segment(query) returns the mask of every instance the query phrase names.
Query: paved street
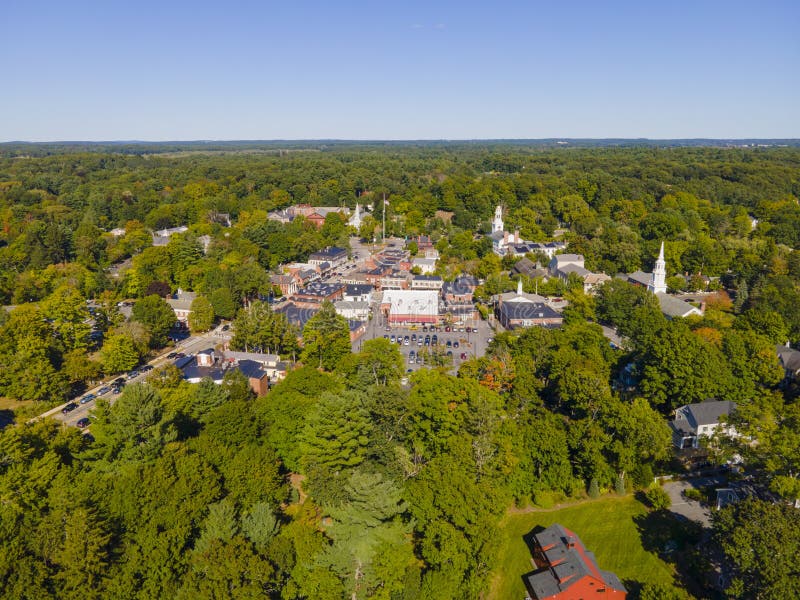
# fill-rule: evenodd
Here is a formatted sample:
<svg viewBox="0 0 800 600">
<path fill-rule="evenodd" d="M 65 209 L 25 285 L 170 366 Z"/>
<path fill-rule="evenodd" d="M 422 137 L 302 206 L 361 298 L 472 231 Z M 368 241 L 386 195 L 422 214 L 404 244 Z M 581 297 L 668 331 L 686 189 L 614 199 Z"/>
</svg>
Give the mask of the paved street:
<svg viewBox="0 0 800 600">
<path fill-rule="evenodd" d="M 187 355 L 194 354 L 202 350 L 213 347 L 225 339 L 222 335 L 229 336 L 227 332 L 223 334 L 221 326 L 210 332 L 197 336 L 190 337 L 171 348 L 165 349 L 161 355 L 148 363 L 155 369 L 173 361 L 165 357 L 171 352 L 182 352 Z M 44 413 L 39 417 L 51 416 L 55 419 L 61 421 L 70 426 L 75 426 L 79 420 L 90 415 L 96 404 L 96 400 L 92 400 L 85 404 L 80 404 L 72 411 L 66 414 L 60 412 L 66 403 Z M 112 381 L 118 377 L 125 377 L 125 373 L 108 378 L 107 382 L 101 383 L 70 401 L 78 403 L 80 398 L 90 393 L 96 394 L 98 390 L 104 386 L 109 386 Z M 149 373 L 145 373 L 126 381 L 126 385 L 145 381 Z M 109 393 L 103 396 L 113 404 L 118 395 Z"/>
</svg>

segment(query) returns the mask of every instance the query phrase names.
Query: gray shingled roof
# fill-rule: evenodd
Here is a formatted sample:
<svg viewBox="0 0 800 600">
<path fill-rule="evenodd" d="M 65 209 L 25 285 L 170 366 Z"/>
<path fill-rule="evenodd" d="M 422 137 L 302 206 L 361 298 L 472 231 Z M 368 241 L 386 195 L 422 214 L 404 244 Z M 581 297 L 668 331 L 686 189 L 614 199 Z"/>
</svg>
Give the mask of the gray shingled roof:
<svg viewBox="0 0 800 600">
<path fill-rule="evenodd" d="M 561 315 L 553 309 L 545 304 L 533 302 L 504 302 L 499 308 L 499 313 L 509 320 L 514 319 L 562 319 Z"/>
<path fill-rule="evenodd" d="M 800 369 L 800 351 L 791 348 L 783 345 L 777 345 L 776 350 L 780 361 L 784 369 L 788 370 L 796 374 Z"/>
<path fill-rule="evenodd" d="M 670 317 L 684 317 L 693 312 L 700 312 L 698 309 L 689 303 L 664 293 L 657 293 L 656 296 L 658 299 L 662 313 Z"/>
<path fill-rule="evenodd" d="M 607 571 L 600 570 L 592 552 L 586 550 L 578 536 L 567 530 L 559 524 L 555 524 L 535 535 L 536 542 L 544 549 L 545 556 L 552 566 L 542 568 L 525 575 L 526 583 L 534 598 L 546 598 L 565 591 L 585 576 L 603 580 L 607 586 L 625 592 L 624 586 L 616 575 Z M 574 542 L 574 547 L 567 546 L 570 540 Z M 559 564 L 552 565 L 553 561 Z"/>
<path fill-rule="evenodd" d="M 687 412 L 690 420 L 693 420 L 696 426 L 717 424 L 721 416 L 726 415 L 730 415 L 736 407 L 735 403 L 731 401 L 708 401 L 695 404 L 687 405 Z"/>
</svg>

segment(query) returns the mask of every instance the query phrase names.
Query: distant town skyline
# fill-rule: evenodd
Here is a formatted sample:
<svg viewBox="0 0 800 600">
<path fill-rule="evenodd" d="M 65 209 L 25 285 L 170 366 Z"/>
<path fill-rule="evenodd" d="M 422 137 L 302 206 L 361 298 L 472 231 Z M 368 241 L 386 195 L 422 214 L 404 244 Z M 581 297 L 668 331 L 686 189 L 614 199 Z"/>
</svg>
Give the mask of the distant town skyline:
<svg viewBox="0 0 800 600">
<path fill-rule="evenodd" d="M 321 3 L 141 1 L 133 4 L 10 0 L 0 14 L 0 66 L 4 75 L 0 102 L 0 141 L 125 140 L 229 140 L 310 139 L 385 140 L 596 138 L 691 139 L 800 138 L 800 42 L 795 32 L 800 19 L 800 3 L 790 1 L 742 2 L 496 2 Z"/>
</svg>

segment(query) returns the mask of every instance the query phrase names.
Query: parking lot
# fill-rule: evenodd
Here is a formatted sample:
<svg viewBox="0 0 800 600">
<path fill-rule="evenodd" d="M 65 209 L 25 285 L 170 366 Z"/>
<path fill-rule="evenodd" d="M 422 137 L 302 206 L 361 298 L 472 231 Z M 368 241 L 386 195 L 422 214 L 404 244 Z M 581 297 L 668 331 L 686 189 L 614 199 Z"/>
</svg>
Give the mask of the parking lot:
<svg viewBox="0 0 800 600">
<path fill-rule="evenodd" d="M 353 344 L 353 351 L 359 351 L 365 340 L 384 337 L 397 343 L 404 360 L 406 372 L 433 365 L 425 363 L 425 356 L 431 353 L 443 353 L 451 362 L 455 373 L 462 362 L 484 355 L 488 344 L 494 333 L 485 321 L 477 320 L 459 325 L 443 325 L 432 328 L 423 325 L 402 327 L 388 325 L 379 313 L 369 323 L 366 333 Z"/>
</svg>

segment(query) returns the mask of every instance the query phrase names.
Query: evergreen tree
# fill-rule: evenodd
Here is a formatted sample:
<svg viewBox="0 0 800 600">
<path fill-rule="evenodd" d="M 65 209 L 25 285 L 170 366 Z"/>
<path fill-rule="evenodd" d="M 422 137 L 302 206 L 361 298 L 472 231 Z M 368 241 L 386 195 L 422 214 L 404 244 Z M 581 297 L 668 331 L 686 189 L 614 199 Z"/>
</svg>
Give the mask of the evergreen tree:
<svg viewBox="0 0 800 600">
<path fill-rule="evenodd" d="M 341 360 L 351 352 L 351 344 L 348 323 L 344 318 L 336 314 L 333 304 L 325 301 L 319 311 L 306 323 L 303 332 L 303 347 L 302 360 L 307 364 L 330 371 L 334 370 Z"/>
</svg>

